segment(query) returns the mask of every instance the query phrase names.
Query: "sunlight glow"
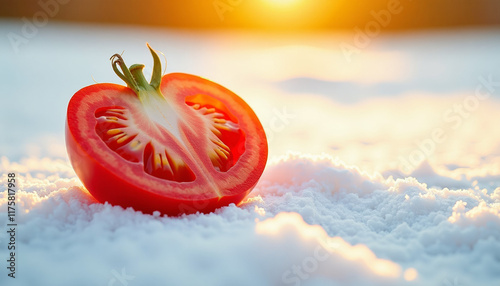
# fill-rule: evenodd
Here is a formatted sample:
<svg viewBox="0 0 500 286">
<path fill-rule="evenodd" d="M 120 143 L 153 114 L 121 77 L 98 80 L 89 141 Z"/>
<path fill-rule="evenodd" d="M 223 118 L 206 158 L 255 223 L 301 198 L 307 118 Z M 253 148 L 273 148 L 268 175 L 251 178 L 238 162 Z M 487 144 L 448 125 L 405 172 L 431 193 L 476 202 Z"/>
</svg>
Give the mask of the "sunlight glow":
<svg viewBox="0 0 500 286">
<path fill-rule="evenodd" d="M 330 237 L 322 227 L 318 225 L 310 225 L 305 222 L 300 214 L 296 213 L 289 213 L 281 212 L 273 218 L 268 219 L 264 221 L 257 221 L 255 229 L 257 234 L 278 237 L 286 235 L 290 235 L 290 230 L 295 230 L 298 235 L 305 241 L 313 239 L 318 242 L 331 255 L 346 261 L 355 261 L 359 262 L 365 266 L 373 273 L 379 276 L 395 278 L 400 277 L 402 270 L 400 265 L 389 260 L 377 258 L 370 248 L 363 244 L 351 245 L 343 240 L 341 237 Z M 416 275 L 416 270 L 415 273 L 409 273 L 407 277 L 412 278 Z"/>
<path fill-rule="evenodd" d="M 283 213 L 285 212 L 277 214 L 273 219 L 268 219 L 264 221 L 260 222 L 256 225 L 256 233 L 266 235 L 279 235 L 282 233 L 282 229 L 284 229 L 290 226 L 300 226 L 300 230 L 299 234 L 304 238 L 308 239 L 321 237 L 325 237 L 328 235 L 325 231 L 321 226 L 317 225 L 309 225 L 305 222 L 300 214 L 296 213 Z"/>
<path fill-rule="evenodd" d="M 272 3 L 272 4 L 281 5 L 290 5 L 295 3 L 299 1 L 297 0 L 270 0 L 268 1 Z"/>
<path fill-rule="evenodd" d="M 417 270 L 413 268 L 408 268 L 404 273 L 404 279 L 407 281 L 413 281 L 417 279 L 418 278 L 418 274 Z"/>
</svg>

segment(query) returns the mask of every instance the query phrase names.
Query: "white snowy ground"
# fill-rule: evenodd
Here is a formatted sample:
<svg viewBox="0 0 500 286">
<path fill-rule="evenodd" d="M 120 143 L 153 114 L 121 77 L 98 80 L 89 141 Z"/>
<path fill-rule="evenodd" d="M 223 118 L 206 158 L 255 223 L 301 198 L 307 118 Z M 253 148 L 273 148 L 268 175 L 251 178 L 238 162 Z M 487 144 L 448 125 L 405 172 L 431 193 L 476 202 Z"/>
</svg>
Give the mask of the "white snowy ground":
<svg viewBox="0 0 500 286">
<path fill-rule="evenodd" d="M 500 99 L 500 32 L 479 30 L 379 36 L 348 60 L 339 49 L 341 43 L 352 43 L 354 33 L 284 36 L 235 33 L 197 33 L 125 27 L 79 26 L 52 22 L 41 28 L 16 51 L 6 38 L 10 32 L 22 35 L 22 23 L 2 21 L 0 25 L 0 87 L 0 151 L 0 226 L 0 285 L 392 285 L 500 285 Z M 108 56 L 125 50 L 124 57 L 129 64 L 140 62 L 151 65 L 145 41 L 166 54 L 168 62 L 167 72 L 176 71 L 198 74 L 220 83 L 236 92 L 254 108 L 266 129 L 270 146 L 270 160 L 259 184 L 241 206 L 228 206 L 210 214 L 199 214 L 173 218 L 139 213 L 133 210 L 96 203 L 79 182 L 67 160 L 64 144 L 64 121 L 67 102 L 75 91 L 94 82 L 119 82 L 111 70 Z M 19 178 L 18 205 L 17 268 L 15 280 L 7 277 L 6 184 L 8 172 L 15 172 Z"/>
</svg>

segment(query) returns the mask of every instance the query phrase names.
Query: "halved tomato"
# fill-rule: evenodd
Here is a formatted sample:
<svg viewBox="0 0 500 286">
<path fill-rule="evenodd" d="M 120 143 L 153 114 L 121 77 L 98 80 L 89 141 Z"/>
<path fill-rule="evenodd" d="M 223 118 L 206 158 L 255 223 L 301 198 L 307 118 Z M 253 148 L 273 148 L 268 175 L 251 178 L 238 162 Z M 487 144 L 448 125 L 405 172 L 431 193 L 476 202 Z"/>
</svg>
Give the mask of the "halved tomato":
<svg viewBox="0 0 500 286">
<path fill-rule="evenodd" d="M 96 84 L 81 89 L 70 100 L 67 112 L 66 141 L 69 158 L 76 173 L 84 185 L 97 200 L 150 213 L 156 211 L 171 215 L 184 213 L 209 212 L 232 203 L 238 204 L 258 182 L 267 161 L 267 141 L 261 124 L 252 109 L 239 97 L 224 87 L 203 78 L 188 74 L 174 73 L 161 76 L 161 63 L 155 51 L 148 46 L 155 61 L 151 83 L 146 82 L 142 70 L 145 65 L 133 65 L 128 69 L 120 55 L 115 55 L 111 58 L 113 68 L 119 77 L 127 83 L 128 87 L 112 84 Z"/>
</svg>

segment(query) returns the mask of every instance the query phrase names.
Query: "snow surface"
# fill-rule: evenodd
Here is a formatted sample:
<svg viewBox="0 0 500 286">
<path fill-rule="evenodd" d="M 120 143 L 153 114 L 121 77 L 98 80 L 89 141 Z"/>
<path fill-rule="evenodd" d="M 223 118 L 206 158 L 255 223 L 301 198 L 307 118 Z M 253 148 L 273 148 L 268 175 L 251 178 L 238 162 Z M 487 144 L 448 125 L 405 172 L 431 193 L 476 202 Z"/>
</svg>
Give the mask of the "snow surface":
<svg viewBox="0 0 500 286">
<path fill-rule="evenodd" d="M 429 188 L 415 179 L 385 179 L 379 175 L 370 175 L 327 156 L 289 155 L 271 164 L 254 192 L 240 207 L 232 205 L 206 215 L 198 214 L 174 218 L 140 213 L 133 210 L 95 202 L 75 177 L 70 166 L 65 161 L 29 159 L 15 164 L 3 158 L 1 172 L 17 169 L 22 177 L 19 195 L 19 270 L 15 285 L 103 285 L 124 269 L 126 274 L 134 277 L 128 285 L 443 285 L 456 279 L 463 285 L 498 285 L 500 258 L 500 187 L 491 193 L 473 191 Z M 412 271 L 418 271 L 415 281 L 404 280 Z M 4 191 L 0 208 L 6 209 Z M 2 248 L 1 255 L 6 258 L 7 252 Z M 0 280 L 12 283 L 3 275 Z"/>
<path fill-rule="evenodd" d="M 382 285 L 500 285 L 500 141 L 499 86 L 466 113 L 456 113 L 455 106 L 469 103 L 483 77 L 500 81 L 500 33 L 496 31 L 462 31 L 421 34 L 379 36 L 348 63 L 338 48 L 339 43 L 352 40 L 352 34 L 325 34 L 281 37 L 255 34 L 213 32 L 209 34 L 127 27 L 85 26 L 49 23 L 15 53 L 8 40 L 0 42 L 1 64 L 13 69 L 0 69 L 1 87 L 0 140 L 0 226 L 6 226 L 6 173 L 15 171 L 19 178 L 18 205 L 18 267 L 15 280 L 6 276 L 6 231 L 0 232 L 0 285 Z M 111 71 L 108 59 L 111 54 L 125 50 L 124 57 L 129 64 L 136 62 L 151 63 L 145 45 L 146 41 L 167 55 L 168 71 L 181 71 L 205 76 L 237 92 L 253 107 L 266 129 L 270 146 L 270 161 L 258 185 L 241 206 L 230 205 L 213 213 L 174 217 L 151 215 L 96 202 L 79 182 L 67 160 L 64 144 L 64 120 L 67 101 L 77 89 L 94 82 L 119 82 Z M 2 21 L 0 27 L 2 37 L 11 32 L 21 33 L 22 23 Z M 436 129 L 441 130 L 445 139 L 428 143 Z M 421 159 L 417 150 L 428 151 Z"/>
</svg>

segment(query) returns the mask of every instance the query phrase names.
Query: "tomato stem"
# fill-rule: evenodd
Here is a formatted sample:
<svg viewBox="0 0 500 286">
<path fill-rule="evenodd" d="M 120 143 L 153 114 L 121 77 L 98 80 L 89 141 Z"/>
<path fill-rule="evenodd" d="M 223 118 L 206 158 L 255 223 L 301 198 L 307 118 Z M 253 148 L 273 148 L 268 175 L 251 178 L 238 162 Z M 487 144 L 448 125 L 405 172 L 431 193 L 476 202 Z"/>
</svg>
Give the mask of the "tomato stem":
<svg viewBox="0 0 500 286">
<path fill-rule="evenodd" d="M 161 66 L 161 62 L 159 58 L 157 53 L 153 50 L 149 44 L 147 44 L 148 48 L 149 48 L 153 58 L 154 62 L 153 71 L 150 83 L 151 87 L 152 85 L 155 89 L 159 89 L 161 82 L 162 75 Z"/>
<path fill-rule="evenodd" d="M 139 88 L 132 75 L 130 71 L 127 67 L 122 57 L 118 54 L 114 54 L 110 59 L 112 62 L 112 67 L 115 72 L 123 81 L 127 83 L 127 85 L 137 93 L 139 90 Z M 117 66 L 119 66 L 122 71 L 121 73 Z"/>
<path fill-rule="evenodd" d="M 142 64 L 133 64 L 135 65 L 131 65 L 129 69 L 131 74 L 132 74 L 133 78 L 137 84 L 140 89 L 145 89 L 143 90 L 151 89 L 151 86 L 147 81 L 145 77 L 143 72 L 143 68 L 146 67 Z"/>
<path fill-rule="evenodd" d="M 112 63 L 112 67 L 115 73 L 126 83 L 129 88 L 133 89 L 136 94 L 139 94 L 139 90 L 149 90 L 153 89 L 159 92 L 159 88 L 161 84 L 162 73 L 161 68 L 161 62 L 159 58 L 157 53 L 153 50 L 149 44 L 147 44 L 153 57 L 154 63 L 152 76 L 150 82 L 148 83 L 144 76 L 143 71 L 144 65 L 140 64 L 135 64 L 128 68 L 120 54 L 114 54 L 110 59 Z"/>
</svg>

